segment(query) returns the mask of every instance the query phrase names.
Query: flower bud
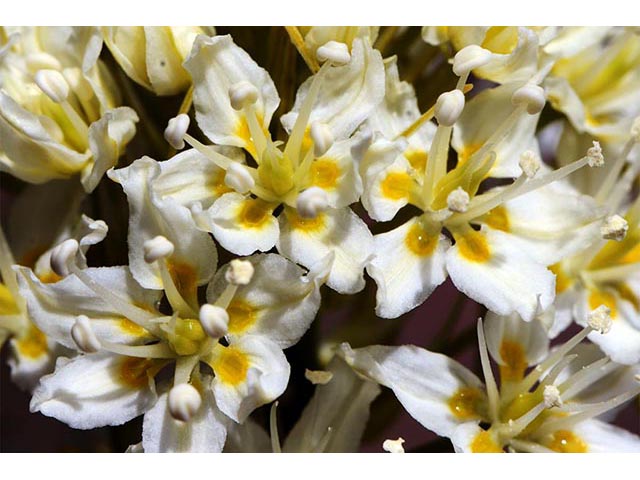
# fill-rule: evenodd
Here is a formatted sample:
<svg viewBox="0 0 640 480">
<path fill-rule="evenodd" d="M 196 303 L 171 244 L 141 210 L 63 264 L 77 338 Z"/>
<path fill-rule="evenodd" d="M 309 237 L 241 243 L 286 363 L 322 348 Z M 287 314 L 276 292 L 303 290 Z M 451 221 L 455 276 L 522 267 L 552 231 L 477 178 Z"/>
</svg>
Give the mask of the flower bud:
<svg viewBox="0 0 640 480">
<path fill-rule="evenodd" d="M 174 386 L 170 391 L 168 397 L 168 403 L 169 411 L 173 418 L 183 422 L 188 422 L 198 411 L 202 403 L 202 399 L 197 389 L 190 384 L 185 383 Z"/>
<path fill-rule="evenodd" d="M 448 127 L 452 126 L 459 118 L 465 106 L 465 98 L 463 93 L 460 90 L 456 89 L 451 91 L 441 94 L 436 101 L 435 110 L 435 116 L 439 124 Z"/>
</svg>

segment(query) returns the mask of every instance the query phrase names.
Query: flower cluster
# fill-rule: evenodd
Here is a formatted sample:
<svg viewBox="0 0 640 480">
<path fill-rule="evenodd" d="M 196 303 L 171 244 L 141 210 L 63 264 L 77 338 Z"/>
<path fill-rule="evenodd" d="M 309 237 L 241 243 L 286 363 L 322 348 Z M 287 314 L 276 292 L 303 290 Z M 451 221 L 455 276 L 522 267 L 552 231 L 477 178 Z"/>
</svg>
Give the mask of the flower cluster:
<svg viewBox="0 0 640 480">
<path fill-rule="evenodd" d="M 0 342 L 7 340 L 12 380 L 32 394 L 30 409 L 79 429 L 121 425 L 143 415 L 141 441 L 129 448 L 133 452 L 305 451 L 310 452 L 359 451 L 372 403 L 385 385 L 401 403 L 385 404 L 388 411 L 403 408 L 425 428 L 451 441 L 456 452 L 640 452 L 639 435 L 607 422 L 640 392 L 640 128 L 640 37 L 634 29 L 593 27 L 423 27 L 287 27 L 269 30 L 269 42 L 283 50 L 267 55 L 268 72 L 234 32 L 217 36 L 214 27 L 34 27 L 0 29 L 0 172 L 19 193 L 7 197 L 6 233 L 0 228 Z M 467 330 L 476 333 L 483 380 L 455 359 L 445 340 L 439 354 L 415 345 L 382 346 L 386 332 L 403 324 L 395 319 L 415 309 L 430 318 L 428 298 L 448 279 L 462 295 L 482 305 L 487 313 Z M 288 392 L 292 371 L 301 369 L 317 390 L 282 444 L 273 402 L 268 433 L 253 412 Z M 312 324 L 321 308 L 325 314 L 340 294 L 367 320 L 342 319 L 343 329 L 324 339 Z M 303 340 L 313 360 L 303 363 L 286 350 Z M 404 452 L 404 438 L 378 444 L 379 451 Z M 368 302 L 367 274 L 375 288 L 375 310 Z M 465 319 L 455 317 L 446 328 L 464 327 Z M 170 108 L 161 125 L 153 116 Z M 489 359 L 498 364 L 498 382 Z"/>
</svg>

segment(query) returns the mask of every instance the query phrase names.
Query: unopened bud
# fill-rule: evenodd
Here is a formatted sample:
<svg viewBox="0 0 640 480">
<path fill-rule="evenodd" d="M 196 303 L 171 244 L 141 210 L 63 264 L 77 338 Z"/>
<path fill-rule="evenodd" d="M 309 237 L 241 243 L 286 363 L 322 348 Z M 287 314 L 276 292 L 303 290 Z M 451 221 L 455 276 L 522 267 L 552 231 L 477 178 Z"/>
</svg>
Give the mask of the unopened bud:
<svg viewBox="0 0 640 480">
<path fill-rule="evenodd" d="M 314 145 L 314 154 L 316 158 L 322 156 L 330 149 L 333 144 L 334 140 L 332 133 L 327 125 L 319 122 L 313 122 L 310 127 L 310 135 Z"/>
<path fill-rule="evenodd" d="M 492 53 L 489 51 L 477 45 L 469 45 L 460 50 L 454 57 L 453 66 L 453 71 L 455 75 L 460 76 L 466 75 L 474 69 L 484 66 L 491 58 Z"/>
<path fill-rule="evenodd" d="M 606 219 L 600 230 L 603 239 L 609 240 L 622 241 L 625 237 L 627 233 L 628 229 L 628 222 L 622 217 L 616 214 Z"/>
<path fill-rule="evenodd" d="M 299 194 L 296 203 L 298 214 L 302 217 L 311 219 L 315 218 L 328 207 L 328 196 L 325 190 L 319 187 L 314 186 L 305 190 Z"/>
<path fill-rule="evenodd" d="M 168 397 L 168 403 L 169 411 L 173 418 L 183 422 L 187 422 L 197 413 L 200 408 L 202 401 L 201 397 L 197 389 L 190 384 L 186 383 L 182 383 L 173 387 L 170 391 Z"/>
<path fill-rule="evenodd" d="M 230 87 L 229 92 L 230 102 L 233 109 L 237 110 L 241 110 L 246 106 L 256 103 L 258 96 L 258 89 L 251 83 L 246 81 L 242 81 L 235 84 Z"/>
<path fill-rule="evenodd" d="M 254 271 L 254 267 L 252 263 L 246 260 L 235 259 L 230 262 L 225 274 L 225 278 L 227 282 L 233 285 L 247 285 L 251 281 Z"/>
<path fill-rule="evenodd" d="M 536 174 L 540 168 L 540 162 L 534 152 L 528 150 L 523 152 L 521 156 L 519 161 L 519 165 L 523 172 L 527 178 L 533 178 Z"/>
<path fill-rule="evenodd" d="M 562 407 L 563 402 L 561 398 L 559 389 L 554 385 L 548 385 L 544 387 L 543 394 L 543 398 L 545 407 L 549 409 L 555 407 Z"/>
<path fill-rule="evenodd" d="M 236 162 L 231 162 L 227 168 L 224 179 L 225 185 L 242 194 L 249 192 L 255 185 L 255 180 L 245 166 Z"/>
<path fill-rule="evenodd" d="M 462 213 L 466 211 L 468 207 L 470 199 L 469 195 L 465 190 L 459 187 L 448 194 L 447 201 L 447 206 L 449 210 L 453 212 Z"/>
<path fill-rule="evenodd" d="M 190 117 L 185 113 L 177 115 L 176 117 L 170 119 L 164 133 L 164 137 L 166 140 L 174 149 L 179 150 L 183 149 L 185 145 L 184 138 L 190 124 Z"/>
<path fill-rule="evenodd" d="M 459 118 L 465 106 L 465 97 L 461 90 L 457 89 L 441 94 L 436 101 L 435 110 L 435 116 L 439 124 L 448 127 L 453 125 Z"/>
<path fill-rule="evenodd" d="M 530 115 L 534 115 L 542 111 L 546 102 L 544 90 L 540 86 L 533 84 L 526 84 L 515 91 L 512 96 L 512 104 L 516 106 L 522 105 L 526 105 L 526 110 Z"/>
<path fill-rule="evenodd" d="M 200 308 L 199 319 L 204 330 L 211 338 L 218 339 L 224 337 L 228 332 L 229 316 L 227 312 L 224 308 L 215 305 L 205 304 Z"/>
<path fill-rule="evenodd" d="M 165 258 L 173 254 L 174 250 L 174 244 L 165 237 L 163 236 L 157 236 L 149 240 L 145 241 L 143 245 L 144 257 L 145 262 L 150 264 L 160 259 Z"/>
<path fill-rule="evenodd" d="M 393 453 L 405 453 L 403 446 L 405 440 L 401 437 L 397 438 L 399 439 L 394 440 L 388 439 L 383 442 L 383 448 L 386 452 Z"/>
<path fill-rule="evenodd" d="M 604 158 L 600 144 L 598 141 L 593 141 L 593 146 L 587 150 L 588 164 L 591 167 L 602 167 L 604 164 Z"/>
<path fill-rule="evenodd" d="M 608 333 L 611 329 L 612 321 L 610 316 L 611 312 L 610 308 L 604 305 L 600 305 L 600 306 L 588 313 L 587 317 L 588 325 L 594 330 L 604 334 Z"/>
<path fill-rule="evenodd" d="M 317 49 L 316 54 L 317 59 L 321 62 L 329 61 L 333 65 L 339 66 L 344 65 L 350 62 L 351 58 L 348 47 L 346 44 L 332 40 Z"/>
<path fill-rule="evenodd" d="M 69 274 L 69 264 L 75 261 L 75 256 L 78 251 L 79 247 L 77 240 L 73 239 L 67 239 L 52 250 L 50 260 L 51 269 L 59 276 L 64 277 Z"/>
<path fill-rule="evenodd" d="M 80 351 L 87 353 L 94 353 L 100 350 L 101 345 L 91 327 L 89 318 L 84 315 L 79 315 L 71 329 L 71 337 Z"/>
<path fill-rule="evenodd" d="M 59 71 L 50 69 L 42 69 L 35 74 L 34 79 L 36 84 L 50 99 L 56 103 L 60 103 L 65 102 L 69 94 L 69 86 L 63 75 Z"/>
</svg>

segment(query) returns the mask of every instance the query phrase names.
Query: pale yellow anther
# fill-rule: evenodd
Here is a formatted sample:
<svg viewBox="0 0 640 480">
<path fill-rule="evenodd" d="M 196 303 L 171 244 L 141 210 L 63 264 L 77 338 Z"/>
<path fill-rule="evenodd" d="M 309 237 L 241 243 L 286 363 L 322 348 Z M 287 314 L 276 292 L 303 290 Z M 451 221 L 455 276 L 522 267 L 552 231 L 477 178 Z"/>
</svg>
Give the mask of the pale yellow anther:
<svg viewBox="0 0 640 480">
<path fill-rule="evenodd" d="M 346 44 L 332 40 L 317 49 L 316 56 L 319 62 L 329 61 L 333 65 L 338 66 L 348 64 L 351 58 L 348 47 Z"/>
<path fill-rule="evenodd" d="M 79 247 L 77 240 L 73 239 L 67 239 L 52 250 L 50 258 L 50 265 L 53 272 L 60 276 L 64 277 L 69 274 L 69 264 L 75 261 L 75 256 L 78 251 Z"/>
<path fill-rule="evenodd" d="M 59 71 L 62 70 L 62 66 L 60 62 L 53 56 L 47 53 L 43 52 L 34 52 L 26 55 L 25 60 L 27 68 L 30 72 L 36 72 L 43 69 L 50 70 L 55 70 Z"/>
<path fill-rule="evenodd" d="M 242 194 L 249 192 L 255 185 L 255 181 L 246 167 L 236 162 L 231 162 L 227 168 L 224 179 L 225 185 Z"/>
<path fill-rule="evenodd" d="M 247 285 L 251 281 L 254 271 L 253 263 L 245 260 L 235 259 L 230 262 L 225 274 L 225 278 L 227 282 L 233 285 Z"/>
<path fill-rule="evenodd" d="M 612 322 L 610 314 L 611 314 L 611 309 L 605 305 L 600 305 L 600 306 L 588 313 L 587 316 L 588 325 L 594 330 L 602 334 L 605 334 L 609 332 L 611 328 Z"/>
<path fill-rule="evenodd" d="M 394 440 L 388 439 L 384 441 L 382 446 L 385 451 L 391 453 L 405 453 L 403 445 L 405 441 L 402 437 L 397 438 L 399 439 Z"/>
<path fill-rule="evenodd" d="M 492 53 L 489 51 L 477 45 L 469 45 L 460 50 L 455 56 L 453 62 L 453 71 L 455 75 L 460 76 L 466 75 L 474 69 L 484 66 L 491 58 Z"/>
<path fill-rule="evenodd" d="M 447 206 L 449 210 L 453 212 L 462 213 L 467 211 L 470 199 L 469 195 L 462 187 L 458 187 L 449 194 L 447 198 Z"/>
<path fill-rule="evenodd" d="M 320 370 L 316 371 L 305 369 L 305 378 L 313 384 L 316 385 L 324 385 L 330 382 L 333 377 L 333 373 L 329 371 L 324 371 Z"/>
<path fill-rule="evenodd" d="M 533 178 L 536 174 L 540 168 L 540 162 L 537 156 L 533 151 L 527 150 L 520 155 L 519 165 L 523 172 L 527 178 Z"/>
<path fill-rule="evenodd" d="M 456 89 L 451 91 L 441 94 L 436 101 L 435 110 L 435 117 L 440 125 L 446 126 L 448 127 L 453 125 L 459 118 L 465 106 L 465 97 L 461 90 Z"/>
<path fill-rule="evenodd" d="M 313 122 L 310 127 L 310 135 L 314 145 L 314 155 L 316 158 L 322 156 L 330 149 L 333 144 L 334 140 L 333 136 L 329 128 L 326 124 L 319 122 Z"/>
<path fill-rule="evenodd" d="M 312 219 L 318 217 L 317 216 L 328 208 L 328 196 L 325 190 L 319 187 L 313 186 L 300 193 L 296 201 L 296 207 L 299 215 L 304 218 Z"/>
<path fill-rule="evenodd" d="M 198 411 L 202 403 L 202 399 L 196 388 L 186 382 L 175 386 L 170 390 L 168 397 L 168 405 L 170 414 L 175 419 L 184 422 L 188 422 Z"/>
<path fill-rule="evenodd" d="M 604 158 L 600 144 L 598 141 L 593 141 L 593 146 L 587 150 L 588 164 L 591 167 L 602 167 L 604 164 Z"/>
<path fill-rule="evenodd" d="M 562 407 L 563 403 L 560 393 L 559 389 L 554 385 L 548 385 L 544 387 L 543 394 L 543 398 L 545 407 L 549 409 L 555 407 Z"/>
<path fill-rule="evenodd" d="M 215 305 L 205 304 L 200 308 L 199 319 L 204 330 L 211 338 L 218 339 L 224 337 L 228 332 L 229 316 L 227 312 L 224 308 Z"/>
<path fill-rule="evenodd" d="M 237 110 L 241 110 L 246 106 L 253 104 L 258 100 L 258 89 L 251 83 L 247 81 L 241 81 L 231 86 L 229 90 L 230 103 L 233 109 Z"/>
<path fill-rule="evenodd" d="M 101 345 L 91 327 L 89 318 L 84 315 L 79 315 L 73 325 L 70 333 L 74 342 L 80 351 L 87 353 L 94 353 L 100 350 Z"/>
<path fill-rule="evenodd" d="M 628 223 L 624 218 L 617 214 L 607 218 L 601 227 L 600 231 L 603 239 L 609 240 L 622 241 L 625 237 L 629 228 Z"/>
<path fill-rule="evenodd" d="M 59 71 L 51 69 L 42 69 L 37 72 L 34 77 L 34 80 L 37 86 L 54 102 L 59 103 L 65 102 L 69 94 L 69 86 L 65 78 Z"/>
<path fill-rule="evenodd" d="M 179 150 L 183 149 L 185 145 L 184 138 L 185 134 L 186 134 L 190 124 L 190 117 L 185 113 L 177 115 L 176 117 L 170 119 L 164 133 L 164 137 L 166 140 L 174 149 Z"/>
<path fill-rule="evenodd" d="M 540 86 L 533 84 L 525 84 L 525 85 L 517 89 L 513 94 L 511 99 L 513 104 L 517 106 L 522 105 L 526 105 L 526 110 L 530 115 L 534 115 L 542 111 L 546 102 L 544 90 Z"/>
<path fill-rule="evenodd" d="M 160 259 L 165 258 L 173 254 L 175 248 L 173 243 L 163 236 L 157 236 L 144 242 L 143 249 L 144 259 L 146 263 L 152 263 Z"/>
</svg>

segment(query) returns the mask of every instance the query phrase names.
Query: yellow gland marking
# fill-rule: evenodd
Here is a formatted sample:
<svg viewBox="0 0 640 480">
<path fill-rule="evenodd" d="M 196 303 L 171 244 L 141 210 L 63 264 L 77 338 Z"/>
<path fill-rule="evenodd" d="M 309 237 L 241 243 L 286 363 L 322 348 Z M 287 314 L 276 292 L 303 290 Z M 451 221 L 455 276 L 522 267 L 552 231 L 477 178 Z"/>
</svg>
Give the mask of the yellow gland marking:
<svg viewBox="0 0 640 480">
<path fill-rule="evenodd" d="M 554 433 L 546 446 L 552 450 L 561 453 L 585 453 L 589 450 L 587 444 L 579 437 L 572 432 L 567 430 L 559 430 Z"/>
<path fill-rule="evenodd" d="M 120 362 L 117 368 L 117 381 L 126 387 L 135 388 L 140 388 L 147 385 L 151 373 L 151 369 L 156 366 L 156 362 L 152 359 L 139 358 L 133 357 L 124 357 Z"/>
<path fill-rule="evenodd" d="M 464 145 L 458 154 L 458 166 L 462 165 L 467 162 L 468 159 L 477 151 L 482 147 L 482 144 L 471 144 L 467 145 Z"/>
<path fill-rule="evenodd" d="M 494 26 L 489 28 L 481 45 L 484 48 L 498 54 L 509 54 L 515 49 L 518 43 L 518 30 L 514 27 Z"/>
<path fill-rule="evenodd" d="M 435 232 L 435 234 L 431 234 L 425 230 L 425 229 L 419 222 L 415 222 L 410 228 L 405 238 L 405 243 L 408 249 L 417 256 L 425 257 L 431 255 L 437 247 L 439 236 L 439 232 Z"/>
<path fill-rule="evenodd" d="M 38 277 L 41 282 L 46 284 L 51 283 L 55 283 L 59 281 L 63 278 L 52 271 L 48 271 L 48 272 L 38 275 Z"/>
<path fill-rule="evenodd" d="M 340 169 L 335 160 L 329 159 L 320 159 L 313 162 L 310 169 L 310 177 L 311 185 L 326 189 L 334 189 L 337 185 L 340 174 Z"/>
<path fill-rule="evenodd" d="M 255 323 L 257 315 L 257 311 L 250 303 L 245 300 L 235 298 L 237 299 L 232 300 L 230 304 L 226 310 L 229 316 L 229 326 L 228 324 L 229 333 L 234 334 L 242 333 Z"/>
<path fill-rule="evenodd" d="M 249 366 L 249 360 L 247 355 L 243 352 L 233 347 L 225 347 L 215 360 L 213 367 L 216 376 L 224 383 L 235 386 L 245 381 Z"/>
<path fill-rule="evenodd" d="M 170 261 L 167 266 L 170 275 L 179 293 L 188 301 L 197 298 L 197 272 L 193 267 L 185 263 L 177 261 Z"/>
<path fill-rule="evenodd" d="M 255 159 L 257 151 L 256 153 L 255 147 L 246 118 L 243 113 L 236 125 L 235 131 L 235 135 L 241 138 L 245 143 L 245 147 Z M 263 115 L 257 113 L 256 115 L 258 123 L 267 137 L 271 136 L 270 135 L 267 128 L 263 124 Z"/>
<path fill-rule="evenodd" d="M 47 251 L 47 247 L 38 246 L 31 249 L 26 252 L 19 261 L 19 264 L 33 269 L 37 261 L 40 257 L 43 254 Z"/>
<path fill-rule="evenodd" d="M 482 393 L 478 389 L 469 387 L 464 387 L 455 392 L 450 398 L 447 403 L 451 411 L 456 418 L 463 420 L 467 420 L 481 418 L 480 409 L 480 405 L 483 399 Z"/>
<path fill-rule="evenodd" d="M 260 199 L 253 199 L 249 198 L 243 202 L 238 213 L 238 221 L 246 228 L 259 229 L 265 226 L 271 217 L 272 210 L 267 202 Z"/>
<path fill-rule="evenodd" d="M 506 208 L 501 205 L 496 207 L 487 213 L 484 217 L 484 222 L 489 226 L 495 229 L 506 232 L 510 232 L 510 222 L 508 214 Z"/>
<path fill-rule="evenodd" d="M 223 170 L 218 170 L 215 174 L 208 179 L 207 184 L 207 188 L 213 192 L 216 196 L 220 196 L 226 193 L 235 191 L 224 183 L 225 173 L 227 173 Z"/>
<path fill-rule="evenodd" d="M 482 263 L 488 261 L 491 257 L 491 252 L 485 235 L 477 231 L 471 230 L 463 235 L 456 237 L 456 244 L 461 255 L 468 260 L 473 262 Z"/>
<path fill-rule="evenodd" d="M 292 228 L 298 230 L 302 230 L 308 232 L 316 232 L 322 230 L 325 226 L 325 215 L 321 213 L 312 219 L 300 217 L 294 210 L 286 210 L 286 216 Z"/>
<path fill-rule="evenodd" d="M 424 173 L 428 159 L 428 153 L 423 150 L 411 150 L 404 153 L 405 158 L 407 159 L 413 169 L 420 173 Z"/>
<path fill-rule="evenodd" d="M 596 290 L 592 290 L 589 295 L 588 301 L 590 310 L 593 310 L 597 308 L 601 305 L 604 305 L 610 309 L 611 311 L 610 315 L 612 319 L 615 319 L 617 315 L 617 306 L 615 296 L 611 292 Z"/>
<path fill-rule="evenodd" d="M 562 267 L 561 263 L 557 263 L 547 268 L 556 275 L 556 294 L 558 295 L 570 288 L 573 285 L 574 281 L 570 276 L 566 274 Z"/>
<path fill-rule="evenodd" d="M 388 199 L 393 200 L 408 199 L 409 197 L 413 181 L 407 173 L 403 172 L 390 172 L 381 183 L 381 191 L 383 196 Z"/>
<path fill-rule="evenodd" d="M 138 337 L 146 334 L 148 331 L 134 322 L 126 318 L 119 319 L 118 325 L 120 329 L 129 335 Z"/>
<path fill-rule="evenodd" d="M 0 283 L 0 315 L 8 315 L 19 314 L 20 310 L 10 290 L 2 283 Z"/>
<path fill-rule="evenodd" d="M 491 435 L 488 431 L 482 431 L 476 435 L 471 443 L 471 453 L 504 453 L 503 449 L 497 444 Z"/>
<path fill-rule="evenodd" d="M 640 262 L 640 243 L 639 243 L 635 246 L 621 258 L 621 263 L 626 264 Z"/>
<path fill-rule="evenodd" d="M 304 134 L 301 146 L 301 157 L 305 153 L 311 148 L 313 147 L 313 141 L 310 134 L 310 126 L 307 126 Z"/>
<path fill-rule="evenodd" d="M 518 381 L 524 379 L 524 374 L 528 365 L 526 359 L 524 350 L 520 343 L 506 339 L 502 341 L 500 348 L 500 355 L 505 365 L 500 365 L 500 377 L 502 381 Z"/>
<path fill-rule="evenodd" d="M 33 359 L 36 359 L 40 357 L 48 351 L 47 339 L 44 333 L 38 329 L 35 325 L 31 324 L 26 334 L 16 342 L 18 350 L 23 356 Z"/>
<path fill-rule="evenodd" d="M 626 300 L 632 304 L 636 310 L 640 310 L 640 300 L 626 283 L 619 283 L 614 287 L 622 299 Z"/>
</svg>

